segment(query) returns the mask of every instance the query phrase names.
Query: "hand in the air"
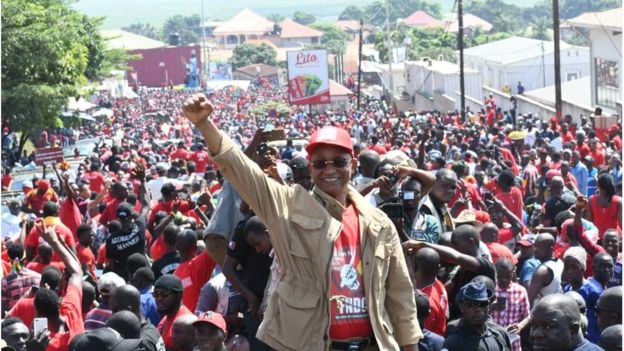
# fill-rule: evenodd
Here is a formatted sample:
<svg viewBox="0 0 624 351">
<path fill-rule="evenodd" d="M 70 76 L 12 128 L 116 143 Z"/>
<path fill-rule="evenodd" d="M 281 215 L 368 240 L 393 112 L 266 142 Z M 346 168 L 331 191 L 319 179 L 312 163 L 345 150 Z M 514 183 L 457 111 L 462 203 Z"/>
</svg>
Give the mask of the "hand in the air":
<svg viewBox="0 0 624 351">
<path fill-rule="evenodd" d="M 196 125 L 206 120 L 210 116 L 214 109 L 212 105 L 203 94 L 197 94 L 192 97 L 186 100 L 183 106 L 183 110 L 185 113 L 187 119 L 191 122 Z"/>
</svg>

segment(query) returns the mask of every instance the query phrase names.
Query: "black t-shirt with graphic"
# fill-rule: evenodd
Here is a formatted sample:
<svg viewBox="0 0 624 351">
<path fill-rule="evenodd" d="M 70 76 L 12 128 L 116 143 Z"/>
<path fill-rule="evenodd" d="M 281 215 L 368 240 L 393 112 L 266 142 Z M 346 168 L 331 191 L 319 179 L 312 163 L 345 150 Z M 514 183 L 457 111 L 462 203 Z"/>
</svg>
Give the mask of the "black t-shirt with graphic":
<svg viewBox="0 0 624 351">
<path fill-rule="evenodd" d="M 106 242 L 106 257 L 114 263 L 114 272 L 123 277 L 126 275 L 126 262 L 129 256 L 135 253 L 145 253 L 146 239 L 145 241 L 146 220 L 145 216 L 140 215 L 133 223 L 127 231 L 121 231 L 113 235 L 109 235 Z"/>
</svg>

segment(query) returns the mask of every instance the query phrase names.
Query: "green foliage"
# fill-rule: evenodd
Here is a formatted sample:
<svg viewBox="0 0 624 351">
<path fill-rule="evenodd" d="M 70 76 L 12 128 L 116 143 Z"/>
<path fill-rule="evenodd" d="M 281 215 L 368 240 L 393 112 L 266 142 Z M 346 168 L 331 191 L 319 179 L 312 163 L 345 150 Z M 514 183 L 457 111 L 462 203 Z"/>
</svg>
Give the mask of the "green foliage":
<svg viewBox="0 0 624 351">
<path fill-rule="evenodd" d="M 316 17 L 314 15 L 300 11 L 295 11 L 293 15 L 293 21 L 303 25 L 308 25 L 313 23 L 316 21 Z"/>
<path fill-rule="evenodd" d="M 277 112 L 277 115 L 282 116 L 286 116 L 291 112 L 290 107 L 288 104 L 282 101 L 274 100 L 270 100 L 259 104 L 252 110 L 250 112 L 255 115 L 260 116 L 265 116 L 269 114 L 269 112 L 273 110 Z"/>
<path fill-rule="evenodd" d="M 338 20 L 359 20 L 364 18 L 364 14 L 362 9 L 355 5 L 349 5 L 344 9 L 340 15 L 339 14 Z"/>
<path fill-rule="evenodd" d="M 622 6 L 621 0 L 562 0 L 560 3 L 560 15 L 561 19 L 570 19 L 575 17 L 583 13 L 588 12 L 598 12 L 606 10 L 611 9 L 617 8 Z"/>
<path fill-rule="evenodd" d="M 158 31 L 152 24 L 139 22 L 140 23 L 135 23 L 130 25 L 121 29 L 129 32 L 147 37 L 158 40 L 159 36 Z"/>
<path fill-rule="evenodd" d="M 272 13 L 265 17 L 269 20 L 275 23 L 278 23 L 282 21 L 285 17 L 282 15 L 278 13 Z"/>
<path fill-rule="evenodd" d="M 92 19 L 78 13 L 63 1 L 13 0 L 5 0 L 2 5 L 2 90 L 1 99 L 3 115 L 13 130 L 21 132 L 20 144 L 21 148 L 34 129 L 50 127 L 55 126 L 61 109 L 67 102 L 69 97 L 77 95 L 77 88 L 87 82 L 87 77 L 93 78 L 102 74 L 107 66 L 107 58 L 103 51 L 103 41 L 97 29 L 102 19 Z"/>
<path fill-rule="evenodd" d="M 464 13 L 470 13 L 483 19 L 489 22 L 493 25 L 492 32 L 515 32 L 523 27 L 523 23 L 519 20 L 523 15 L 523 10 L 519 7 L 515 5 L 507 3 L 502 0 L 469 0 L 464 7 Z"/>
<path fill-rule="evenodd" d="M 530 26 L 531 32 L 531 38 L 542 40 L 551 40 L 552 36 L 548 34 L 551 29 L 553 25 L 552 21 L 548 18 L 544 17 L 537 17 L 532 21 Z"/>
<path fill-rule="evenodd" d="M 233 52 L 233 55 L 230 61 L 235 69 L 249 65 L 263 63 L 269 65 L 275 66 L 277 54 L 275 50 L 270 46 L 266 44 L 255 45 L 245 43 L 236 47 Z"/>
<path fill-rule="evenodd" d="M 198 15 L 185 16 L 179 15 L 175 15 L 168 18 L 163 26 L 161 36 L 161 40 L 168 42 L 171 35 L 174 34 L 179 34 L 179 45 L 187 45 L 196 43 L 199 41 L 200 23 L 200 16 Z"/>
<path fill-rule="evenodd" d="M 311 27 L 320 31 L 324 33 L 322 35 L 320 44 L 313 47 L 324 49 L 327 49 L 329 53 L 334 54 L 344 54 L 346 51 L 346 46 L 350 36 L 337 26 L 333 24 L 315 24 L 311 26 Z"/>
</svg>

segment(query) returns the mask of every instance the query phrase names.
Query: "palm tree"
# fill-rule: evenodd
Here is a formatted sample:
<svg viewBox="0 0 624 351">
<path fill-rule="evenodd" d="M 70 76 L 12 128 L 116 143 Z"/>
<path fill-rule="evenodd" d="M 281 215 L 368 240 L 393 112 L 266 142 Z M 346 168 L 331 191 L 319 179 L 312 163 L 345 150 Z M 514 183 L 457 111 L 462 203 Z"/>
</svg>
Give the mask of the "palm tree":
<svg viewBox="0 0 624 351">
<path fill-rule="evenodd" d="M 549 38 L 548 32 L 552 25 L 551 20 L 545 17 L 537 17 L 532 20 L 531 26 L 531 37 L 535 39 L 544 40 L 548 40 Z"/>
</svg>

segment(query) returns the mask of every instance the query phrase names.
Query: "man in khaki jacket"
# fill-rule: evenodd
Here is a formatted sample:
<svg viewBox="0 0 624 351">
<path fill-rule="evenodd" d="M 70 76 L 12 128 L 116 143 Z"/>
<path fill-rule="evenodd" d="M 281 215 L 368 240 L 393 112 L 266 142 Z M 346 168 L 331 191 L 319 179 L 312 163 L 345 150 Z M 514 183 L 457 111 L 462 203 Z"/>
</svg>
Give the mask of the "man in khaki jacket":
<svg viewBox="0 0 624 351">
<path fill-rule="evenodd" d="M 398 235 L 393 225 L 384 213 L 368 204 L 349 183 L 357 164 L 348 133 L 344 130 L 333 127 L 322 128 L 313 135 L 306 149 L 309 155 L 311 176 L 315 185 L 311 193 L 300 186 L 291 187 L 282 185 L 271 179 L 232 142 L 225 134 L 221 133 L 209 117 L 214 109 L 202 94 L 185 101 L 184 108 L 185 115 L 201 132 L 220 171 L 267 226 L 275 252 L 284 271 L 271 299 L 256 337 L 273 348 L 279 350 L 348 350 L 355 346 L 359 350 L 399 350 L 399 344 L 406 351 L 417 350 L 417 342 L 423 336 L 417 319 L 413 290 Z"/>
</svg>

